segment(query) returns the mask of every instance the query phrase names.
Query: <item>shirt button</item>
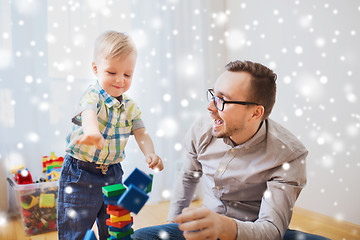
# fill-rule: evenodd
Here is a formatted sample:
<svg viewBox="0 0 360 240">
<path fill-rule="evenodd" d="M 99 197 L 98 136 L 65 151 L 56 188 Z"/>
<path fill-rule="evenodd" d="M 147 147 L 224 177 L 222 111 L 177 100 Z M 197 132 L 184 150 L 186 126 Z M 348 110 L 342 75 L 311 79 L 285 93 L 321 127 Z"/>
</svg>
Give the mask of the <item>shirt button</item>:
<svg viewBox="0 0 360 240">
<path fill-rule="evenodd" d="M 219 168 L 221 169 L 218 169 L 219 174 L 220 173 L 223 172 L 223 169 Z"/>
<path fill-rule="evenodd" d="M 233 152 L 236 150 L 232 148 L 230 151 Z"/>
<path fill-rule="evenodd" d="M 220 186 L 216 186 L 216 189 L 219 190 L 220 190 Z"/>
</svg>

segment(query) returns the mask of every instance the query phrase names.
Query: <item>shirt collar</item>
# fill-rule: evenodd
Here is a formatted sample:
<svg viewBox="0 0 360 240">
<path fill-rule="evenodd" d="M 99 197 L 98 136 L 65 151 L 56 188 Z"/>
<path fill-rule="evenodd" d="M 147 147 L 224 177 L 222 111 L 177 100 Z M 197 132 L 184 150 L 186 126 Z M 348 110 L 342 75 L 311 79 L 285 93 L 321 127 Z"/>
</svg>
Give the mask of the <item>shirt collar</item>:
<svg viewBox="0 0 360 240">
<path fill-rule="evenodd" d="M 103 96 L 105 105 L 106 105 L 110 108 L 114 106 L 115 107 L 119 108 L 123 105 L 124 101 L 123 100 L 123 96 L 121 95 L 120 97 L 116 98 L 110 95 L 103 89 L 102 88 L 98 81 L 97 80 L 95 86 L 102 96 Z"/>
<path fill-rule="evenodd" d="M 224 143 L 233 147 L 236 147 L 243 148 L 247 149 L 255 145 L 256 145 L 262 141 L 266 138 L 266 129 L 267 129 L 266 125 L 266 120 L 264 120 L 261 124 L 260 128 L 254 136 L 244 143 L 239 145 L 237 145 L 229 138 L 231 137 L 227 137 L 223 139 Z"/>
</svg>

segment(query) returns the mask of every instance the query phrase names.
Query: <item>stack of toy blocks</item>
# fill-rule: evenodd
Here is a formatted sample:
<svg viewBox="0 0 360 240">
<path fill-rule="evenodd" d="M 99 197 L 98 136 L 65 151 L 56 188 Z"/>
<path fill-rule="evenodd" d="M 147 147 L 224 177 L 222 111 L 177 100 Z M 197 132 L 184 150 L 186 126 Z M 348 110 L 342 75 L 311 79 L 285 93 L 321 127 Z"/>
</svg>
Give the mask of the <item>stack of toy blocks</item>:
<svg viewBox="0 0 360 240">
<path fill-rule="evenodd" d="M 134 232 L 132 228 L 133 222 L 133 217 L 131 216 L 131 212 L 137 214 L 147 201 L 149 197 L 147 194 L 151 191 L 152 181 L 152 175 L 148 175 L 136 168 L 128 177 L 124 182 L 124 184 L 118 184 L 105 186 L 101 189 L 104 195 L 104 203 L 107 204 L 107 212 L 111 217 L 105 222 L 109 226 L 108 230 L 111 237 L 107 239 L 118 239 L 127 240 L 131 239 L 131 235 Z"/>
</svg>

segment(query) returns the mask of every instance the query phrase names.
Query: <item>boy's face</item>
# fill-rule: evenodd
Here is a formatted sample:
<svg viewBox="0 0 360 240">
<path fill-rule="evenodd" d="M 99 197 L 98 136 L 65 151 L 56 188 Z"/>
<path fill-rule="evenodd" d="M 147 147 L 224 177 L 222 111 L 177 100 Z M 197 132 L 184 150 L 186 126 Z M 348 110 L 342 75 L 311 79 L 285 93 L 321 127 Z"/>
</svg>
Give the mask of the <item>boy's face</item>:
<svg viewBox="0 0 360 240">
<path fill-rule="evenodd" d="M 96 75 L 101 86 L 108 94 L 114 97 L 118 97 L 124 93 L 130 88 L 134 70 L 137 56 L 136 53 L 130 53 L 129 55 L 116 57 L 110 59 L 106 59 L 102 57 L 98 57 L 92 64 L 94 74 Z"/>
</svg>

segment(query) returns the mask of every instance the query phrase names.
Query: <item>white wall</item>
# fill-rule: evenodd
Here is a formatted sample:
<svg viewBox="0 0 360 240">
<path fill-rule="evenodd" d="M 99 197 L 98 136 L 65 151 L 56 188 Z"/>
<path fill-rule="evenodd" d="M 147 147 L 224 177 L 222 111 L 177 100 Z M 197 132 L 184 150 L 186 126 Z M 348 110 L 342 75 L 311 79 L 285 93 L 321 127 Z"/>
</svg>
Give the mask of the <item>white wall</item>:
<svg viewBox="0 0 360 240">
<path fill-rule="evenodd" d="M 271 117 L 279 122 L 296 134 L 309 149 L 309 155 L 307 161 L 308 182 L 307 186 L 300 196 L 297 206 L 334 217 L 338 219 L 360 224 L 360 189 L 358 185 L 360 181 L 360 151 L 359 147 L 360 137 L 360 109 L 359 104 L 360 78 L 360 1 L 292 1 L 274 0 L 268 1 L 256 0 L 246 1 L 228 0 L 225 8 L 232 12 L 228 17 L 228 30 L 231 42 L 227 49 L 227 60 L 237 59 L 257 61 L 265 64 L 274 70 L 278 75 L 278 87 L 277 100 Z"/>
</svg>

